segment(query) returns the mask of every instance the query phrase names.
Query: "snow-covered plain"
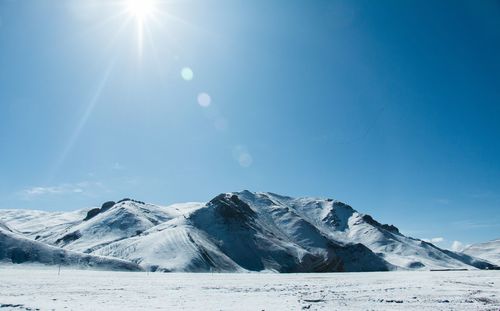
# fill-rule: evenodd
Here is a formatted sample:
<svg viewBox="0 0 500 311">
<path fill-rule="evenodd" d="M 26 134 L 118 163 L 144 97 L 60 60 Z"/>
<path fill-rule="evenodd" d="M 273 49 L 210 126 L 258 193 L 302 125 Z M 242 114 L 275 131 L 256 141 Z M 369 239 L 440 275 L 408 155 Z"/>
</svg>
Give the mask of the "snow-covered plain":
<svg viewBox="0 0 500 311">
<path fill-rule="evenodd" d="M 177 273 L 111 272 L 63 269 L 59 276 L 57 269 L 44 267 L 1 265 L 0 270 L 0 310 L 190 310 L 400 310 L 500 310 L 500 271 L 455 271 L 451 272 L 409 271 L 353 273 L 292 274 L 256 273 Z"/>
</svg>

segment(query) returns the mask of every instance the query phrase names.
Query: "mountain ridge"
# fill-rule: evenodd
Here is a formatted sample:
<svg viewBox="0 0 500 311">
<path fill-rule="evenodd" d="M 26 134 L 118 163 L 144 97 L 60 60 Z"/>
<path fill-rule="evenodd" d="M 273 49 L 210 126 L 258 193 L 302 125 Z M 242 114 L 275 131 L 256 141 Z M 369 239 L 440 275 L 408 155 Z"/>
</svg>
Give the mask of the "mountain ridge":
<svg viewBox="0 0 500 311">
<path fill-rule="evenodd" d="M 25 237 L 53 247 L 75 252 L 120 259 L 140 265 L 143 269 L 168 272 L 204 272 L 208 271 L 231 272 L 260 271 L 291 272 L 334 272 L 447 269 L 478 269 L 495 268 L 493 264 L 472 256 L 444 250 L 432 244 L 403 235 L 396 226 L 380 223 L 369 215 L 360 213 L 347 204 L 331 199 L 305 197 L 294 198 L 269 192 L 252 192 L 246 190 L 238 192 L 221 193 L 206 203 L 181 203 L 168 206 L 159 206 L 129 199 L 105 202 L 100 208 L 86 209 L 68 213 L 54 213 L 54 218 L 43 212 L 33 212 L 43 220 L 51 219 L 48 223 L 42 225 L 30 212 L 0 211 L 0 221 L 6 221 L 8 228 L 20 231 Z"/>
</svg>

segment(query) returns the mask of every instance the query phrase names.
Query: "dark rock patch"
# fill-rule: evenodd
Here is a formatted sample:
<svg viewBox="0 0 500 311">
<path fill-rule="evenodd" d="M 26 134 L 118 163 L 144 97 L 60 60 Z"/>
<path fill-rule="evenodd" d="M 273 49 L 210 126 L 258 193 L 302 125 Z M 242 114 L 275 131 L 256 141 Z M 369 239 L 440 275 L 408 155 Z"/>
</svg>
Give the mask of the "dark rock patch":
<svg viewBox="0 0 500 311">
<path fill-rule="evenodd" d="M 143 204 L 144 206 L 145 202 L 132 199 L 128 198 L 124 198 L 124 199 L 118 201 L 117 204 L 119 203 L 126 202 L 132 202 L 140 204 Z"/>
<path fill-rule="evenodd" d="M 31 257 L 30 254 L 22 249 L 18 248 L 15 248 L 10 250 L 10 256 L 12 263 L 16 264 L 20 264 L 25 262 L 30 261 Z"/>
<path fill-rule="evenodd" d="M 221 194 L 216 197 L 210 201 L 208 205 L 214 207 L 216 213 L 224 219 L 229 220 L 238 220 L 243 221 L 250 217 L 254 217 L 256 214 L 250 207 L 249 205 L 238 198 L 238 196 L 234 195 L 229 196 L 225 194 Z"/>
<path fill-rule="evenodd" d="M 86 221 L 98 215 L 99 214 L 104 212 L 108 210 L 113 207 L 116 203 L 113 201 L 109 201 L 102 204 L 101 208 L 95 208 L 88 211 L 86 216 L 83 221 Z"/>
<path fill-rule="evenodd" d="M 58 244 L 62 242 L 66 243 L 66 244 L 76 240 L 80 238 L 81 237 L 81 233 L 79 231 L 75 231 L 68 234 L 57 240 L 56 241 L 55 243 Z"/>
<path fill-rule="evenodd" d="M 383 224 L 382 224 L 375 220 L 369 215 L 364 215 L 362 218 L 364 221 L 372 225 L 386 230 L 393 233 L 400 234 L 399 229 L 393 225 Z"/>
<path fill-rule="evenodd" d="M 103 203 L 101 207 L 100 212 L 104 212 L 108 210 L 113 207 L 116 203 L 113 201 L 109 201 L 104 203 Z"/>
<path fill-rule="evenodd" d="M 98 215 L 100 212 L 101 211 L 100 208 L 94 208 L 87 212 L 87 214 L 83 221 L 86 221 Z"/>
<path fill-rule="evenodd" d="M 425 265 L 423 263 L 419 262 L 411 262 L 408 266 L 408 268 L 416 269 L 425 267 Z"/>
</svg>

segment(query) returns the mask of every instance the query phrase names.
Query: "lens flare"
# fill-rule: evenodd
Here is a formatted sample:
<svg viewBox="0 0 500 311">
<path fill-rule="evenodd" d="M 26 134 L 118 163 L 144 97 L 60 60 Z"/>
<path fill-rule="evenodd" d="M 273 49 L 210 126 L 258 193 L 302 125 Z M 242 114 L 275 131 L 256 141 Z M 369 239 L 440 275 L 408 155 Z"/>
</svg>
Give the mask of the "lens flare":
<svg viewBox="0 0 500 311">
<path fill-rule="evenodd" d="M 198 103 L 200 106 L 205 108 L 210 106 L 211 104 L 211 98 L 209 94 L 203 92 L 198 95 Z"/>
<path fill-rule="evenodd" d="M 193 79 L 194 75 L 194 74 L 191 68 L 187 67 L 184 67 L 181 71 L 181 75 L 184 80 L 187 81 L 191 81 Z"/>
</svg>

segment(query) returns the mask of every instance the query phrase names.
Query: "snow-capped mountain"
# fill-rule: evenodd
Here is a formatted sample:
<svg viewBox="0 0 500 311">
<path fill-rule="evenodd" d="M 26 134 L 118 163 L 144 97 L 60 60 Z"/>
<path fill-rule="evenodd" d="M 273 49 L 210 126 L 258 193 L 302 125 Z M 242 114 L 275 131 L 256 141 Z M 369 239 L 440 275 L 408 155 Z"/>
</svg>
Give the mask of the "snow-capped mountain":
<svg viewBox="0 0 500 311">
<path fill-rule="evenodd" d="M 38 232 L 56 232 L 81 221 L 87 213 L 89 209 L 84 209 L 71 212 L 52 212 L 32 210 L 19 210 L 13 209 L 11 210 L 0 210 L 0 222 L 8 223 L 11 228 L 16 228 L 16 230 L 25 235 L 34 238 Z"/>
<path fill-rule="evenodd" d="M 147 269 L 155 271 L 229 271 L 233 272 L 252 271 L 300 272 L 379 271 L 402 269 L 456 269 L 493 268 L 491 264 L 470 256 L 443 250 L 429 243 L 402 235 L 395 226 L 381 224 L 368 215 L 361 214 L 346 204 L 329 199 L 307 198 L 293 198 L 270 193 L 243 191 L 219 195 L 207 203 L 184 203 L 164 207 L 128 199 L 117 202 L 107 202 L 99 208 L 81 210 L 71 213 L 55 213 L 20 211 L 0 211 L 0 220 L 5 221 L 8 227 L 21 233 L 33 240 L 66 250 L 118 258 L 136 263 Z"/>
<path fill-rule="evenodd" d="M 20 234 L 15 232 L 2 222 L 0 222 L 0 263 L 6 261 L 19 264 L 22 263 L 38 263 L 50 265 L 67 265 L 85 268 L 112 270 L 119 270 L 140 271 L 141 267 L 134 263 L 119 259 L 92 255 L 75 252 L 48 245 L 25 237 Z"/>
<path fill-rule="evenodd" d="M 479 258 L 484 259 L 496 265 L 500 265 L 500 239 L 482 243 L 480 243 L 471 245 L 464 249 L 463 253 Z"/>
<path fill-rule="evenodd" d="M 238 194 L 243 200 L 252 206 L 262 209 L 274 210 L 278 209 L 292 211 L 305 221 L 313 225 L 331 239 L 343 243 L 358 243 L 365 246 L 378 256 L 382 258 L 397 268 L 408 269 L 445 269 L 468 268 L 472 266 L 485 269 L 488 264 L 473 258 L 461 258 L 459 254 L 440 249 L 432 244 L 416 239 L 402 235 L 396 226 L 382 224 L 373 219 L 370 215 L 361 214 L 349 206 L 341 202 L 329 199 L 305 198 L 294 198 L 268 193 L 253 193 L 246 190 Z"/>
<path fill-rule="evenodd" d="M 90 253 L 104 246 L 117 241 L 133 237 L 171 218 L 170 214 L 166 211 L 157 206 L 131 200 L 127 200 L 118 203 L 110 202 L 105 203 L 100 209 L 93 209 L 87 212 L 85 218 L 57 232 L 38 232 L 38 240 L 67 249 Z"/>
</svg>

